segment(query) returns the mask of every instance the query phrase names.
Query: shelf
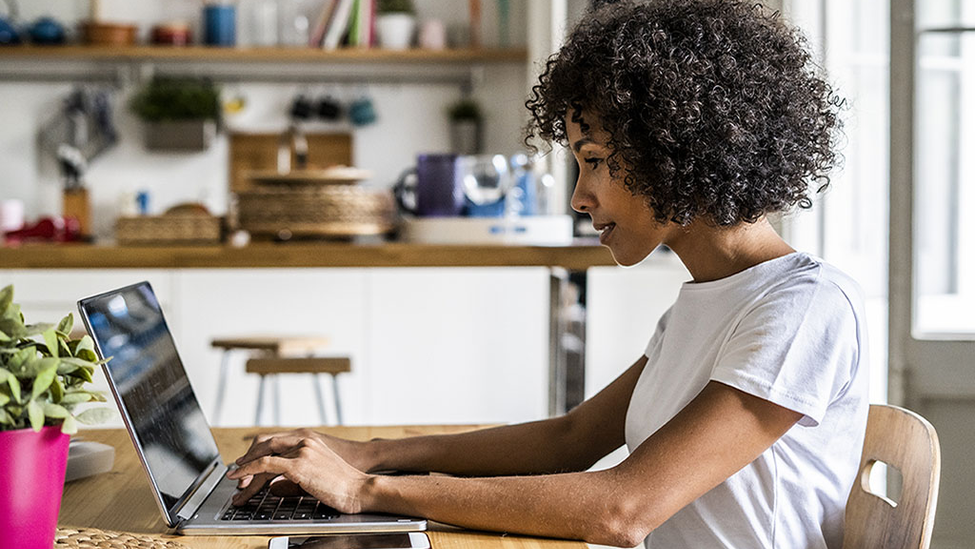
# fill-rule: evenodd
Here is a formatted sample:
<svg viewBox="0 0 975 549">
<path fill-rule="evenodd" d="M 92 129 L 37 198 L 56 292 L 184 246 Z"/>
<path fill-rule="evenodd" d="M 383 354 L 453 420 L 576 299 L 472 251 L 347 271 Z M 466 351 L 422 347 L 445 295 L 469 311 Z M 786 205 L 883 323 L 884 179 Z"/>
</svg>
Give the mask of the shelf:
<svg viewBox="0 0 975 549">
<path fill-rule="evenodd" d="M 64 46 L 0 46 L 0 60 L 24 59 L 29 60 L 60 61 L 66 60 L 163 62 L 168 61 L 212 62 L 257 62 L 340 63 L 492 63 L 523 62 L 527 61 L 527 51 L 523 49 L 491 49 L 405 50 L 361 49 L 349 48 L 333 50 L 325 50 L 312 48 L 256 47 L 241 47 L 235 48 L 196 46 L 180 47 L 158 46 L 98 46 L 68 45 Z"/>
<path fill-rule="evenodd" d="M 612 266 L 616 264 L 608 250 L 589 239 L 569 246 L 485 245 L 438 245 L 397 242 L 371 245 L 327 242 L 299 243 L 255 243 L 239 248 L 224 245 L 204 246 L 120 246 L 73 244 L 31 244 L 18 247 L 0 247 L 0 263 L 5 269 L 118 268 L 229 268 L 310 267 L 503 267 L 536 266 L 561 267 L 572 270 L 582 270 L 594 266 Z"/>
</svg>

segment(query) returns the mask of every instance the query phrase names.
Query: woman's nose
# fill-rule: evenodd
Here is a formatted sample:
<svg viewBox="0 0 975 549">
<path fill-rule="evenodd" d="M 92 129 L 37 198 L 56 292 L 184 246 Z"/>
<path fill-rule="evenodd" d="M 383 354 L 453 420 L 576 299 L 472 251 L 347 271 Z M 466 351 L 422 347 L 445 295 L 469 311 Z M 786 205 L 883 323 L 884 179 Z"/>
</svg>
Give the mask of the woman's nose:
<svg viewBox="0 0 975 549">
<path fill-rule="evenodd" d="M 576 183 L 570 201 L 570 205 L 573 210 L 580 213 L 586 213 L 590 211 L 594 205 L 594 201 L 592 195 L 585 188 L 585 186 L 580 178 Z"/>
</svg>

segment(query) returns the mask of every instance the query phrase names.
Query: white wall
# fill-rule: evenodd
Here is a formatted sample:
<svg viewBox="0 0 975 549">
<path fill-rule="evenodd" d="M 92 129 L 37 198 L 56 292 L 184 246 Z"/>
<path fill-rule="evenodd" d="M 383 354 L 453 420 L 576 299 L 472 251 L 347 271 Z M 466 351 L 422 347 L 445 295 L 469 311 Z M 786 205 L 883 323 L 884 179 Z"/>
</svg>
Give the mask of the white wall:
<svg viewBox="0 0 975 549">
<path fill-rule="evenodd" d="M 417 153 L 449 150 L 445 107 L 462 95 L 459 84 L 396 83 L 363 85 L 353 84 L 281 84 L 226 84 L 223 91 L 246 98 L 246 111 L 226 118 L 230 130 L 280 132 L 287 127 L 286 113 L 293 97 L 300 91 L 316 98 L 329 93 L 346 103 L 365 94 L 373 99 L 379 119 L 376 124 L 354 130 L 348 123 L 333 124 L 311 123 L 308 131 L 353 131 L 355 166 L 372 170 L 375 176 L 364 184 L 379 187 L 390 186 L 402 170 L 411 165 Z M 92 163 L 86 179 L 93 204 L 95 234 L 103 239 L 111 236 L 119 195 L 127 191 L 149 190 L 151 212 L 159 213 L 177 202 L 204 201 L 217 215 L 227 212 L 228 149 L 225 135 L 204 153 L 156 153 L 145 151 L 142 142 L 142 125 L 125 107 L 133 89 L 129 86 L 116 93 L 115 118 L 122 142 Z M 42 124 L 55 115 L 72 86 L 68 83 L 5 82 L 0 85 L 0 197 L 24 200 L 28 219 L 60 213 L 61 202 L 59 176 L 52 158 L 37 146 L 37 133 Z M 523 104 L 527 76 L 525 63 L 515 62 L 471 68 L 475 79 L 475 96 L 481 101 L 486 115 L 485 152 L 511 154 L 521 149 L 521 128 L 527 116 Z M 188 0 L 166 2 L 105 0 L 102 7 L 106 18 L 137 22 L 143 31 L 158 22 L 179 17 L 196 18 L 199 2 Z M 29 21 L 51 13 L 63 21 L 75 21 L 84 15 L 83 3 L 40 0 L 21 3 L 23 20 Z M 418 0 L 418 19 L 441 18 L 449 25 L 467 19 L 466 4 L 441 0 Z M 524 2 L 512 2 L 511 35 L 515 44 L 524 44 Z M 485 6 L 483 27 L 486 45 L 497 44 L 497 16 Z M 301 2 L 309 16 L 317 10 L 318 2 Z M 246 19 L 248 2 L 240 2 L 240 17 Z M 242 20 L 241 33 L 246 44 L 247 25 Z"/>
</svg>

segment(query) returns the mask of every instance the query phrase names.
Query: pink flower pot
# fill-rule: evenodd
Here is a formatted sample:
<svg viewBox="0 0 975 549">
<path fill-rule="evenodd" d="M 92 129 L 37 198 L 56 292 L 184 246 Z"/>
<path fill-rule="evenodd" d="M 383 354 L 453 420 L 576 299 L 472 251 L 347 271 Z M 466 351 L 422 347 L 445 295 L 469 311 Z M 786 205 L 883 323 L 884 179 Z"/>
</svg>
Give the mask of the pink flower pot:
<svg viewBox="0 0 975 549">
<path fill-rule="evenodd" d="M 31 428 L 0 432 L 0 549 L 51 549 L 53 545 L 64 482 L 70 436 L 61 433 L 61 426 L 49 426 L 36 433 Z"/>
</svg>

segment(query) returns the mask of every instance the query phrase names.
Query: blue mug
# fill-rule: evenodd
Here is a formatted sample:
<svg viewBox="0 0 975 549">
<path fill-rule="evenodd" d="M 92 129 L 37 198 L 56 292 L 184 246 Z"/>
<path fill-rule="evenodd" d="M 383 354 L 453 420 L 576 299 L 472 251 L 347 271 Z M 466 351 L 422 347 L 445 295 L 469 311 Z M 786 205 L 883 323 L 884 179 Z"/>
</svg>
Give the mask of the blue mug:
<svg viewBox="0 0 975 549">
<path fill-rule="evenodd" d="M 236 43 L 236 9 L 234 5 L 214 4 L 209 4 L 204 7 L 204 32 L 205 42 L 207 45 L 222 46 L 228 46 L 233 47 Z"/>
</svg>

